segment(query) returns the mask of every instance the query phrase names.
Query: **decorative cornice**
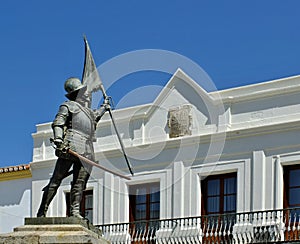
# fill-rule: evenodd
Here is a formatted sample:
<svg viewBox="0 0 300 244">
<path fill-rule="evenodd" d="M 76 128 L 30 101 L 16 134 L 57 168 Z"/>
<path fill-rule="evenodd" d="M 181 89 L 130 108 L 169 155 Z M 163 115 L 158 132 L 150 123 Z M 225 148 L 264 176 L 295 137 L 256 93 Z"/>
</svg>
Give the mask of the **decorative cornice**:
<svg viewBox="0 0 300 244">
<path fill-rule="evenodd" d="M 232 88 L 224 90 L 216 91 L 208 93 L 215 99 L 220 99 L 224 103 L 234 103 L 264 98 L 268 98 L 269 97 L 296 93 L 300 91 L 300 75 L 295 76 L 287 77 L 274 80 L 266 81 L 254 84 Z"/>
</svg>

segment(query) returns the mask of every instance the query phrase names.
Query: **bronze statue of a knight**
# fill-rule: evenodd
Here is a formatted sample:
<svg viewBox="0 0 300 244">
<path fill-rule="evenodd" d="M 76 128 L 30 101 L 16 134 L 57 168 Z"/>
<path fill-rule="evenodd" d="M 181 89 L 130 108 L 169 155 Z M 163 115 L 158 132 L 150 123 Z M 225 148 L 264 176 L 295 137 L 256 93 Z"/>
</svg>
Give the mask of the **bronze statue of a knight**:
<svg viewBox="0 0 300 244">
<path fill-rule="evenodd" d="M 56 147 L 55 153 L 58 157 L 53 174 L 48 185 L 43 190 L 43 194 L 41 203 L 36 217 L 45 217 L 50 203 L 54 197 L 63 179 L 70 174 L 70 169 L 72 166 L 73 179 L 71 187 L 71 216 L 82 218 L 80 214 L 80 205 L 83 193 L 90 175 L 93 166 L 100 168 L 125 179 L 130 180 L 130 178 L 119 173 L 106 168 L 94 162 L 94 157 L 93 142 L 95 138 L 95 132 L 97 124 L 107 110 L 120 143 L 121 149 L 130 172 L 133 176 L 133 170 L 125 152 L 125 149 L 117 129 L 115 121 L 113 117 L 110 105 L 110 99 L 107 95 L 99 75 L 86 38 L 84 36 L 85 46 L 85 61 L 83 73 L 81 82 L 78 78 L 70 78 L 66 81 L 64 86 L 67 93 L 66 96 L 69 100 L 60 105 L 58 112 L 52 124 L 54 138 L 52 140 Z M 103 103 L 98 110 L 91 110 L 92 93 L 101 89 L 103 96 Z"/>
<path fill-rule="evenodd" d="M 80 214 L 80 205 L 83 193 L 91 172 L 91 166 L 83 162 L 79 159 L 67 153 L 63 148 L 67 147 L 88 159 L 94 161 L 94 156 L 93 143 L 96 126 L 98 122 L 105 112 L 110 108 L 109 101 L 105 99 L 102 106 L 98 110 L 94 111 L 89 108 L 90 100 L 90 95 L 87 91 L 87 86 L 83 85 L 79 79 L 75 78 L 69 78 L 65 83 L 66 97 L 70 100 L 65 102 L 60 106 L 57 114 L 52 124 L 54 139 L 53 141 L 56 146 L 56 154 L 58 157 L 54 171 L 49 183 L 43 190 L 44 191 L 39 209 L 36 217 L 45 217 L 49 205 L 56 193 L 59 186 L 68 173 L 71 167 L 73 166 L 73 179 L 71 187 L 71 199 L 70 212 L 71 216 L 82 218 Z"/>
</svg>

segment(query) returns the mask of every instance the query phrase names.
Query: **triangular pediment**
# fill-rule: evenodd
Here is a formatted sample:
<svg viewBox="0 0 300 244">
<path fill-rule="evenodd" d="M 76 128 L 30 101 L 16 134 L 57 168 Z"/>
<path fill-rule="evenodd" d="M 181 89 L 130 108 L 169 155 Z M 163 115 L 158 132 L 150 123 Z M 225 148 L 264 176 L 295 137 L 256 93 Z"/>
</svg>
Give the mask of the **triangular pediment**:
<svg viewBox="0 0 300 244">
<path fill-rule="evenodd" d="M 171 78 L 145 113 L 145 136 L 149 138 L 169 137 L 172 133 L 172 127 L 176 127 L 178 122 L 181 128 L 180 122 L 181 123 L 190 128 L 185 132 L 183 130 L 182 134 L 187 135 L 194 135 L 199 133 L 199 131 L 203 131 L 206 127 L 212 128 L 212 127 L 216 128 L 218 119 L 220 112 L 215 98 L 212 98 L 207 91 L 206 91 L 198 84 L 180 69 L 178 69 Z M 175 133 L 180 133 L 180 131 Z"/>
<path fill-rule="evenodd" d="M 214 98 L 197 83 L 185 73 L 180 69 L 178 69 L 171 78 L 166 85 L 159 94 L 150 107 L 146 113 L 149 120 L 154 112 L 160 108 L 167 109 L 167 110 L 182 106 L 188 104 L 193 106 L 195 112 L 197 112 L 201 119 L 201 123 L 203 124 L 204 117 L 206 117 L 205 124 L 214 122 L 217 116 L 216 111 L 211 111 L 216 109 L 216 99 Z"/>
</svg>

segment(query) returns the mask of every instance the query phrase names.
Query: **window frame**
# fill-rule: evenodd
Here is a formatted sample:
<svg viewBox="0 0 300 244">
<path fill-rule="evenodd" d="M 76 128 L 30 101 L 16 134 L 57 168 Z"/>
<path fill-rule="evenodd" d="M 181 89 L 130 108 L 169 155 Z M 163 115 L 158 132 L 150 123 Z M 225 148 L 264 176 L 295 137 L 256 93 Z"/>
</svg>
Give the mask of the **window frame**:
<svg viewBox="0 0 300 244">
<path fill-rule="evenodd" d="M 212 175 L 208 176 L 204 179 L 201 182 L 201 215 L 216 215 L 225 214 L 236 213 L 237 209 L 237 195 L 238 191 L 237 186 L 237 172 L 232 172 L 234 173 L 229 173 Z M 212 180 L 216 180 L 216 179 L 220 180 L 219 185 L 219 187 L 220 191 L 218 195 L 216 195 L 208 196 L 208 181 Z M 208 203 L 208 201 L 207 203 L 209 197 L 215 197 L 217 196 L 220 198 L 219 201 L 219 211 L 217 212 L 212 212 L 208 213 L 207 207 Z M 229 179 L 231 178 L 235 178 L 236 182 L 236 186 L 235 193 L 225 194 L 224 191 L 224 181 L 225 179 Z M 224 201 L 226 196 L 235 196 L 235 210 L 231 211 L 224 211 Z"/>
<path fill-rule="evenodd" d="M 283 167 L 283 182 L 284 180 L 283 189 L 284 196 L 283 199 L 283 207 L 286 208 L 295 208 L 300 207 L 300 203 L 291 205 L 289 202 L 289 189 L 293 188 L 300 188 L 300 183 L 299 181 L 299 185 L 290 187 L 290 172 L 293 170 L 300 170 L 300 164 L 296 164 L 292 165 L 288 165 Z"/>
<path fill-rule="evenodd" d="M 150 183 L 140 184 L 134 185 L 130 185 L 129 188 L 129 212 L 130 222 L 141 221 L 157 220 L 160 219 L 160 201 L 161 203 L 160 194 L 160 182 L 154 182 Z M 146 188 L 146 202 L 140 204 L 146 204 L 146 217 L 142 219 L 136 219 L 135 213 L 137 204 L 136 201 L 136 194 L 132 194 L 139 188 Z M 159 191 L 159 199 L 160 200 L 151 202 L 151 191 L 150 193 L 151 187 L 158 187 Z M 151 218 L 151 206 L 152 204 L 156 204 L 158 203 L 159 205 L 159 214 L 158 218 Z"/>
</svg>

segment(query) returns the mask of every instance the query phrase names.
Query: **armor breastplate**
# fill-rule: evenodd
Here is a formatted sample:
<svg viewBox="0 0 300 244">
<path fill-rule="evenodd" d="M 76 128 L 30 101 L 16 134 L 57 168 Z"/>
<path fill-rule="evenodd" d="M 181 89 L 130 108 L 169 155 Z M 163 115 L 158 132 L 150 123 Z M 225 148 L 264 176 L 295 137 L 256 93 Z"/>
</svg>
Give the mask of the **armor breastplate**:
<svg viewBox="0 0 300 244">
<path fill-rule="evenodd" d="M 95 117 L 93 111 L 89 109 L 82 106 L 76 102 L 72 101 L 67 101 L 61 105 L 60 109 L 52 125 L 53 128 L 58 127 L 64 128 L 64 135 L 54 135 L 63 138 L 65 144 L 67 145 L 73 150 L 82 155 L 85 154 L 93 155 L 93 147 L 92 143 L 94 139 L 95 127 Z"/>
<path fill-rule="evenodd" d="M 77 103 L 72 101 L 70 101 L 65 103 L 65 104 L 68 108 L 69 112 L 68 121 L 66 124 L 67 130 L 74 130 L 78 133 L 83 135 L 84 137 L 89 138 L 93 137 L 94 135 L 95 130 L 94 121 L 94 116 L 91 110 L 88 109 L 83 107 Z"/>
<path fill-rule="evenodd" d="M 91 114 L 89 118 L 88 115 L 84 112 L 80 110 L 78 113 L 72 113 L 72 114 L 69 126 L 68 127 L 67 125 L 68 129 L 72 129 L 75 130 L 80 133 L 80 132 L 84 134 L 86 136 L 93 136 L 94 132 L 94 126 L 92 126 L 93 121 L 91 121 Z"/>
<path fill-rule="evenodd" d="M 94 123 L 94 116 L 91 110 L 87 109 L 89 108 L 82 107 L 78 104 L 72 101 L 69 107 L 68 106 L 69 112 L 69 122 L 67 125 L 67 129 L 65 135 L 65 140 L 72 150 L 76 151 L 80 154 L 88 153 L 92 153 L 92 141 L 94 137 L 95 128 Z"/>
</svg>

